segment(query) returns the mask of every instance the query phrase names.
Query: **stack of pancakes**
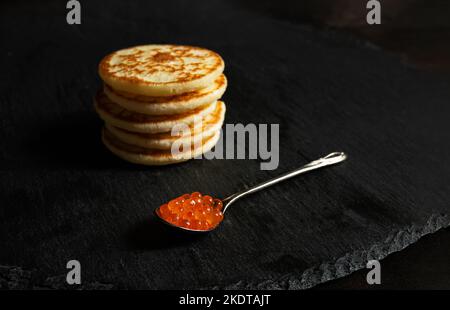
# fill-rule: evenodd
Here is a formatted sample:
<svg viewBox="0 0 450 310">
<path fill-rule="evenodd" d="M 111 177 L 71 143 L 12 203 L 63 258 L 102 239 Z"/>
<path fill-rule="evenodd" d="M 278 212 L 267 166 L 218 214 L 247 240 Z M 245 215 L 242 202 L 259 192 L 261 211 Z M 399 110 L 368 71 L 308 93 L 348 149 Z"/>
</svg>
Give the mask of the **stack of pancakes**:
<svg viewBox="0 0 450 310">
<path fill-rule="evenodd" d="M 166 45 L 144 45 L 121 50 L 106 56 L 99 65 L 99 73 L 104 83 L 103 89 L 98 92 L 94 101 L 96 111 L 105 122 L 102 134 L 102 141 L 110 151 L 121 158 L 134 163 L 150 165 L 162 165 L 180 162 L 200 155 L 210 150 L 218 141 L 225 114 L 225 104 L 219 100 L 225 91 L 227 84 L 226 78 L 223 74 L 224 62 L 218 54 L 206 49 L 188 46 Z"/>
</svg>

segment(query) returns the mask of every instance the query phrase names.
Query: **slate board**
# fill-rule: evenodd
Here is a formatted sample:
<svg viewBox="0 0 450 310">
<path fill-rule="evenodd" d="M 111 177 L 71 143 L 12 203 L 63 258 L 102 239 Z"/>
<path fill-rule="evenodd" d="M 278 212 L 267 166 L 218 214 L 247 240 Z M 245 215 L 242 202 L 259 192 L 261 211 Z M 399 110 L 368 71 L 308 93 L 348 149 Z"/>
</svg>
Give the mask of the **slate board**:
<svg viewBox="0 0 450 310">
<path fill-rule="evenodd" d="M 3 287 L 64 287 L 66 261 L 76 259 L 82 263 L 83 288 L 290 288 L 306 288 L 365 267 L 367 259 L 379 259 L 414 242 L 420 237 L 450 224 L 450 167 L 447 161 L 450 154 L 449 95 L 448 79 L 416 71 L 401 64 L 399 59 L 351 37 L 276 20 L 240 6 L 238 1 L 166 1 L 152 7 L 148 2 L 91 1 L 82 3 L 82 25 L 73 27 L 65 24 L 65 4 L 54 1 L 37 4 L 1 3 L 0 158 L 0 281 Z M 91 97 L 101 84 L 96 72 L 97 62 L 108 52 L 131 45 L 157 42 L 199 45 L 218 51 L 225 60 L 229 87 L 224 98 L 228 108 L 226 123 L 280 123 L 280 165 L 276 171 L 260 171 L 258 160 L 196 160 L 175 166 L 151 168 L 133 165 L 118 160 L 104 149 L 99 140 L 100 123 L 92 108 Z M 221 197 L 294 168 L 327 153 L 341 150 L 348 153 L 350 159 L 344 164 L 297 178 L 243 200 L 232 207 L 220 229 L 204 237 L 181 236 L 156 223 L 151 213 L 159 203 L 183 193 L 197 190 Z"/>
</svg>

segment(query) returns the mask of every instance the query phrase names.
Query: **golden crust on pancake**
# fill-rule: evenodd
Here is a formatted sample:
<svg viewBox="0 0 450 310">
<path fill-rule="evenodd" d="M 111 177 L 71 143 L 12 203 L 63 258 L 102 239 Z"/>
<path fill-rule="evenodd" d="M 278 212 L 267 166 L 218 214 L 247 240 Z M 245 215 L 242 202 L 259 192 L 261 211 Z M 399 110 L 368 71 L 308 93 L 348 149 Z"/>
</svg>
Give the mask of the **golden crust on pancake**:
<svg viewBox="0 0 450 310">
<path fill-rule="evenodd" d="M 189 126 L 189 130 L 179 132 L 179 135 L 172 135 L 172 132 L 156 133 L 154 134 L 138 133 L 131 132 L 123 129 L 118 128 L 109 124 L 105 124 L 105 126 L 110 133 L 120 140 L 132 145 L 134 145 L 146 148 L 159 149 L 170 149 L 175 140 L 180 141 L 183 143 L 194 143 L 212 135 L 216 132 L 219 131 L 223 123 L 226 108 L 224 102 L 218 101 L 215 111 L 205 117 L 201 122 L 197 122 Z"/>
<path fill-rule="evenodd" d="M 99 65 L 99 74 L 105 83 L 117 90 L 148 96 L 170 96 L 193 91 L 204 88 L 213 83 L 216 78 L 221 75 L 224 69 L 224 63 L 220 55 L 212 51 L 198 47 L 178 45 L 143 45 L 123 49 L 112 53 L 103 58 Z"/>
<path fill-rule="evenodd" d="M 102 119 L 106 122 L 117 127 L 133 132 L 150 133 L 169 132 L 173 126 L 181 123 L 189 125 L 195 121 L 195 119 L 202 118 L 213 111 L 216 106 L 216 102 L 203 106 L 197 108 L 185 113 L 173 115 L 149 115 L 128 111 L 110 100 L 102 91 L 99 91 L 94 99 L 94 105 L 97 112 Z"/>
<path fill-rule="evenodd" d="M 185 152 L 181 152 L 177 154 L 172 154 L 171 150 L 161 150 L 149 149 L 127 144 L 118 139 L 105 128 L 102 130 L 102 140 L 105 146 L 113 153 L 117 156 L 127 161 L 138 164 L 149 165 L 165 165 L 183 162 L 198 156 L 211 150 L 220 138 L 220 131 L 217 132 L 210 137 L 204 139 L 199 145 L 200 146 L 193 147 Z"/>
<path fill-rule="evenodd" d="M 161 97 L 152 97 L 134 94 L 113 89 L 112 87 L 106 84 L 104 86 L 104 92 L 110 100 L 114 102 L 128 110 L 144 114 L 155 115 L 165 115 L 183 113 L 219 99 L 225 92 L 227 85 L 227 78 L 222 74 L 212 84 L 205 88 L 198 90 L 181 94 L 179 95 Z"/>
</svg>

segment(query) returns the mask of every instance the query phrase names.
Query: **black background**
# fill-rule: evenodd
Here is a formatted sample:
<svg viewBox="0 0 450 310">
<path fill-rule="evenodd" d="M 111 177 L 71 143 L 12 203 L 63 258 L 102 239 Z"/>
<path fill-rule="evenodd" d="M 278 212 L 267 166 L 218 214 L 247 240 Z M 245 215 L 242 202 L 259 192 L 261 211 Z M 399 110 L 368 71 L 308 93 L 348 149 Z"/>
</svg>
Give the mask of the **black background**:
<svg viewBox="0 0 450 310">
<path fill-rule="evenodd" d="M 445 161 L 449 154 L 448 98 L 450 93 L 447 76 L 422 72 L 402 64 L 399 58 L 351 36 L 331 30 L 320 30 L 276 17 L 254 8 L 255 2 L 215 1 L 121 2 L 82 2 L 82 25 L 67 25 L 65 3 L 53 1 L 33 4 L 10 2 L 2 3 L 1 33 L 2 49 L 1 111 L 0 256 L 2 287 L 64 287 L 65 263 L 72 258 L 82 262 L 84 288 L 305 288 L 345 275 L 364 266 L 367 259 L 384 257 L 449 224 L 449 165 Z M 280 168 L 275 171 L 259 171 L 259 161 L 235 160 L 193 161 L 172 167 L 150 168 L 127 164 L 109 154 L 98 141 L 101 123 L 93 111 L 91 97 L 101 84 L 96 72 L 97 63 L 106 53 L 128 46 L 154 42 L 201 45 L 219 52 L 225 60 L 229 87 L 224 98 L 227 105 L 226 123 L 280 123 Z M 234 205 L 219 231 L 202 238 L 174 234 L 155 223 L 150 213 L 159 203 L 183 193 L 197 190 L 221 197 L 336 150 L 344 150 L 350 155 L 347 163 L 288 182 Z M 433 238 L 427 238 L 414 247 L 392 256 L 382 263 L 385 287 L 449 287 L 446 239 L 448 230 Z M 361 271 L 346 280 L 326 283 L 322 287 L 365 287 L 365 271 Z"/>
</svg>

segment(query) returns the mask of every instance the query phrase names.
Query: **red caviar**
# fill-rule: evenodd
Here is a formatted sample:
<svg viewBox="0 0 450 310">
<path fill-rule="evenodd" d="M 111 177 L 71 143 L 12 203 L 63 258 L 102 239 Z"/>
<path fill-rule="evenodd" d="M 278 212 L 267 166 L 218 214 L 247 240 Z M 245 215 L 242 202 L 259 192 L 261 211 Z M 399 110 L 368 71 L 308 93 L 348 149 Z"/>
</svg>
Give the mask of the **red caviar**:
<svg viewBox="0 0 450 310">
<path fill-rule="evenodd" d="M 219 199 L 215 199 L 208 195 L 203 195 L 197 191 L 191 194 L 185 194 L 168 202 L 160 207 L 158 212 L 160 217 L 171 224 L 194 230 L 209 230 L 217 226 L 223 219 L 223 212 L 222 214 L 223 202 Z"/>
</svg>

